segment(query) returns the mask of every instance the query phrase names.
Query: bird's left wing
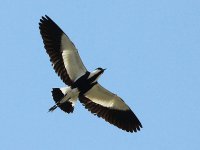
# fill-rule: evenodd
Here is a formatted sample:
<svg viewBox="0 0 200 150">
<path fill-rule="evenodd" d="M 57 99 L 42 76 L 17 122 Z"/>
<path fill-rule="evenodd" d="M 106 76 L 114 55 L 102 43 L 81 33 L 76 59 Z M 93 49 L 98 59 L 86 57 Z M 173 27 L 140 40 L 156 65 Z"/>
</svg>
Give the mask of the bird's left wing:
<svg viewBox="0 0 200 150">
<path fill-rule="evenodd" d="M 86 73 L 87 70 L 83 64 L 81 59 L 75 46 L 71 41 L 69 38 L 60 28 L 52 19 L 47 16 L 41 18 L 40 20 L 39 27 L 41 35 L 42 36 L 46 51 L 48 54 L 52 63 L 53 67 L 57 74 L 58 74 L 65 84 L 69 85 L 73 85 L 74 80 Z"/>
<path fill-rule="evenodd" d="M 101 117 L 108 122 L 128 132 L 135 132 L 141 128 L 142 128 L 142 125 L 136 116 L 124 101 L 119 97 L 115 94 L 112 93 L 97 83 L 87 92 L 85 94 L 79 95 L 80 102 L 84 105 L 86 109 L 87 109 L 91 112 L 99 117 Z"/>
</svg>

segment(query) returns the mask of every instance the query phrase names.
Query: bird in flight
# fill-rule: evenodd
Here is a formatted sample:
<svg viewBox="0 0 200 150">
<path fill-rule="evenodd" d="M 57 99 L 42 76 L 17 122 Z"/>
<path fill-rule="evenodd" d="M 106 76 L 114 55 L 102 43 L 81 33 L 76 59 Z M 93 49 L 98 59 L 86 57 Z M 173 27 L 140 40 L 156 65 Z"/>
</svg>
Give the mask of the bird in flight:
<svg viewBox="0 0 200 150">
<path fill-rule="evenodd" d="M 74 109 L 75 103 L 79 100 L 84 106 L 88 110 L 95 115 L 102 118 L 106 121 L 118 127 L 119 128 L 128 132 L 135 132 L 139 131 L 142 125 L 136 116 L 127 104 L 119 97 L 115 94 L 109 91 L 99 84 L 97 80 L 104 72 L 106 70 L 99 67 L 93 71 L 89 72 L 84 65 L 75 46 L 69 38 L 55 22 L 49 17 L 46 15 L 40 19 L 39 26 L 40 31 L 46 51 L 50 58 L 50 60 L 55 71 L 61 79 L 67 86 L 60 88 L 52 88 L 52 95 L 54 102 L 55 100 L 55 105 L 49 109 L 50 112 L 54 111 L 58 107 L 62 110 L 67 113 L 72 113 Z"/>
</svg>

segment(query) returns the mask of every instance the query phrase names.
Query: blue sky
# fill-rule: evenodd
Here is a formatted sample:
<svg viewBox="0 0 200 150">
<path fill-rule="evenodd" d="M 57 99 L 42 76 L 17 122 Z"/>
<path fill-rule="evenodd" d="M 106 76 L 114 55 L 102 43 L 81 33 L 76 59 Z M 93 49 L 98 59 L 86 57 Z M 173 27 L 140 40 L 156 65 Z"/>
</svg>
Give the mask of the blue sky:
<svg viewBox="0 0 200 150">
<path fill-rule="evenodd" d="M 1 1 L 0 10 L 1 23 L 0 28 L 0 48 L 1 52 L 0 59 L 0 66 L 1 70 L 0 77 L 1 86 L 0 117 L 0 144 L 2 149 L 7 150 L 19 149 L 23 150 L 27 149 L 32 150 L 79 149 L 112 149 L 119 150 L 126 149 L 151 150 L 188 149 L 198 149 L 200 141 L 199 135 L 200 131 L 200 72 L 199 68 L 200 64 L 200 0 L 167 0 L 137 1 L 103 0 L 99 1 L 85 0 L 74 1 L 70 0 L 52 1 L 45 0 L 41 1 L 37 0 L 31 1 L 24 0 L 18 1 Z M 121 96 L 136 114 L 142 123 L 144 128 L 139 132 L 131 134 L 123 131 L 94 116 L 78 103 L 73 114 L 68 115 L 59 110 L 52 113 L 47 113 L 48 109 L 54 104 L 50 92 L 52 87 L 60 87 L 64 85 L 51 67 L 48 57 L 44 50 L 42 40 L 39 33 L 38 24 L 40 17 L 45 14 L 49 15 L 69 36 L 76 46 L 86 67 L 91 71 L 98 67 L 108 68 L 99 80 L 102 85 Z"/>
</svg>

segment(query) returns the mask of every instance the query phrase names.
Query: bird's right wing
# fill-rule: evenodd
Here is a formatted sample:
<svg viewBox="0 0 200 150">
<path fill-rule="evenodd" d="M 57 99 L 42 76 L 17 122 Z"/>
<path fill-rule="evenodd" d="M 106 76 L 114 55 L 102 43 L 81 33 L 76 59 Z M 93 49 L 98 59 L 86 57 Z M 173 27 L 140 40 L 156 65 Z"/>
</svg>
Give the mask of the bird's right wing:
<svg viewBox="0 0 200 150">
<path fill-rule="evenodd" d="M 124 101 L 119 97 L 115 94 L 112 93 L 97 83 L 87 92 L 85 94 L 79 95 L 80 102 L 84 105 L 86 109 L 87 109 L 99 117 L 101 117 L 108 122 L 128 132 L 135 132 L 141 129 L 142 125 L 136 116 Z"/>
<path fill-rule="evenodd" d="M 52 19 L 47 16 L 41 18 L 40 20 L 39 27 L 40 31 L 45 47 L 46 51 L 48 54 L 52 63 L 53 67 L 57 74 L 58 74 L 65 84 L 70 85 L 79 77 L 85 74 L 87 71 L 84 65 L 83 64 L 81 59 L 76 48 L 69 38 L 60 28 Z"/>
</svg>

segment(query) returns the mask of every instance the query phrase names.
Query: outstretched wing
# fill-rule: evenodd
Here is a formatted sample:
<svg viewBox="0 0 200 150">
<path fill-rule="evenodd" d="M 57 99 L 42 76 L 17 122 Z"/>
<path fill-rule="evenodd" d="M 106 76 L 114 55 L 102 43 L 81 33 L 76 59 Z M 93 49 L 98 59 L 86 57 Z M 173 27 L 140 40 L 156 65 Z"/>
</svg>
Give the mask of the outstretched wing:
<svg viewBox="0 0 200 150">
<path fill-rule="evenodd" d="M 136 116 L 128 106 L 121 98 L 104 88 L 99 84 L 97 82 L 90 90 L 84 94 L 79 96 L 79 98 L 81 102 L 85 107 L 87 109 L 91 112 L 99 117 L 101 117 L 108 122 L 128 132 L 136 132 L 142 128 L 142 125 Z"/>
<path fill-rule="evenodd" d="M 83 64 L 81 59 L 76 48 L 69 38 L 59 27 L 54 21 L 47 16 L 40 18 L 39 28 L 43 40 L 44 46 L 50 58 L 50 60 L 55 71 L 58 74 L 65 84 L 70 85 L 74 82 L 74 80 L 83 75 L 87 71 L 84 65 Z"/>
</svg>

